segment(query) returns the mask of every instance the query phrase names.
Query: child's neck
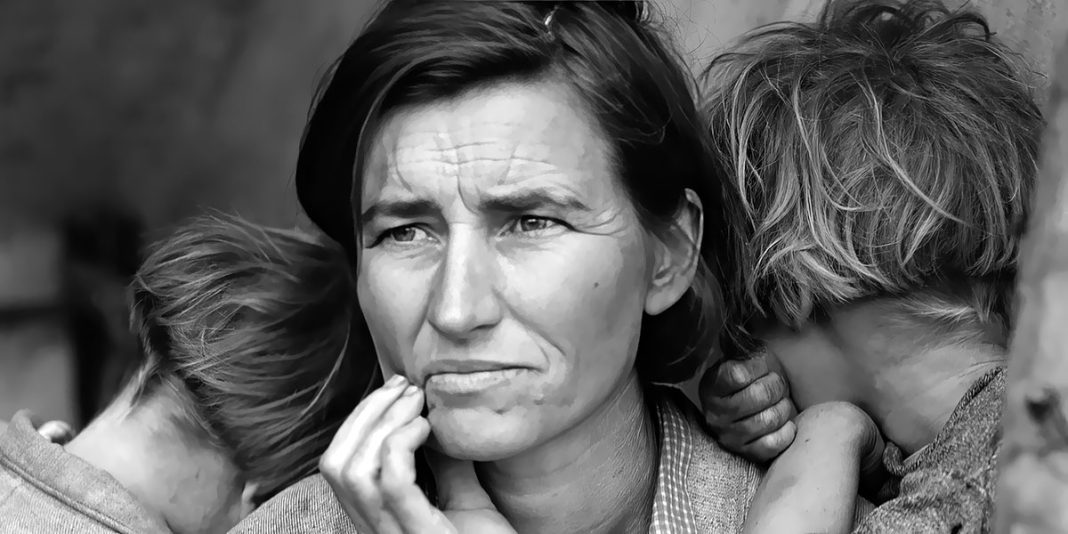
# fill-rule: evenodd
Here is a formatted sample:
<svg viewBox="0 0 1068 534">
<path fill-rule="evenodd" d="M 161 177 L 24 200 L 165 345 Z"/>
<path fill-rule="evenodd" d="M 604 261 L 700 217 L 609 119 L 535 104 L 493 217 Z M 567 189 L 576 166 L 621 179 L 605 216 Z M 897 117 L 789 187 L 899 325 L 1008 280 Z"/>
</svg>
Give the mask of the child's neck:
<svg viewBox="0 0 1068 534">
<path fill-rule="evenodd" d="M 837 310 L 827 319 L 794 331 L 778 328 L 772 330 L 766 338 L 773 367 L 781 368 L 791 385 L 791 392 L 799 410 L 820 402 L 843 400 L 858 405 L 871 415 L 888 439 L 901 448 L 905 454 L 912 454 L 933 441 L 972 384 L 984 374 L 1005 364 L 1004 341 L 994 336 L 989 340 L 964 340 L 943 344 L 916 342 L 921 339 L 933 339 L 932 333 L 914 325 L 909 327 L 886 320 L 880 303 L 876 301 Z"/>
<path fill-rule="evenodd" d="M 152 513 L 157 514 L 174 532 L 224 532 L 236 523 L 245 512 L 242 508 L 242 485 L 236 469 L 225 456 L 208 445 L 198 445 L 196 440 L 184 435 L 171 421 L 165 398 L 150 398 L 132 407 L 124 394 L 65 446 L 67 452 L 108 473 L 120 483 Z"/>
</svg>

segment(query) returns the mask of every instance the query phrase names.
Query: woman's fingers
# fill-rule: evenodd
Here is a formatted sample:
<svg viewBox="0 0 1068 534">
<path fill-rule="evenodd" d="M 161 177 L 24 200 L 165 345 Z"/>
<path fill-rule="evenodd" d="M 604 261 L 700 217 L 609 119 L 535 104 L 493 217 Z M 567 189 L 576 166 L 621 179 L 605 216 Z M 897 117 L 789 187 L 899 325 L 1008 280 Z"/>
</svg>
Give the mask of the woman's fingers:
<svg viewBox="0 0 1068 534">
<path fill-rule="evenodd" d="M 411 391 L 404 377 L 396 376 L 365 398 L 345 421 L 320 460 L 320 470 L 342 503 L 344 508 L 359 530 L 387 534 L 399 534 L 404 531 L 385 508 L 378 485 L 381 467 L 378 451 L 385 437 L 419 413 L 416 403 L 422 401 L 404 393 Z"/>
<path fill-rule="evenodd" d="M 423 393 L 417 387 L 410 385 L 401 377 L 396 377 L 364 399 L 338 432 L 321 462 L 321 471 L 359 529 L 380 534 L 396 534 L 412 532 L 443 532 L 444 516 L 434 509 L 415 483 L 415 451 L 429 434 L 429 425 L 420 415 L 424 401 Z"/>
<path fill-rule="evenodd" d="M 335 462 L 343 462 L 347 460 L 350 453 L 356 450 L 371 426 L 375 424 L 384 412 L 388 410 L 392 405 L 404 392 L 407 382 L 403 376 L 395 375 L 381 387 L 365 397 L 346 419 L 339 428 L 327 450 L 320 459 L 320 469 L 324 471 L 331 471 L 341 468 Z"/>
<path fill-rule="evenodd" d="M 415 485 L 416 481 L 415 455 L 417 450 L 425 441 L 429 435 L 430 429 L 429 423 L 425 418 L 417 417 L 395 431 L 385 439 L 380 451 L 381 475 L 380 479 L 384 496 L 391 497 L 398 491 Z"/>
<path fill-rule="evenodd" d="M 380 484 L 383 500 L 402 530 L 407 533 L 446 533 L 454 530 L 445 516 L 431 504 L 416 483 L 415 455 L 417 450 L 426 440 L 430 432 L 429 422 L 425 418 L 417 417 L 391 434 L 385 439 L 381 451 L 381 470 Z"/>
<path fill-rule="evenodd" d="M 354 426 L 354 431 L 361 430 L 364 436 L 357 452 L 366 450 L 368 454 L 373 456 L 377 464 L 380 449 L 384 440 L 400 428 L 419 416 L 424 403 L 424 397 L 422 391 L 414 385 L 408 385 L 394 401 L 386 409 L 370 427 L 365 430 Z"/>
</svg>

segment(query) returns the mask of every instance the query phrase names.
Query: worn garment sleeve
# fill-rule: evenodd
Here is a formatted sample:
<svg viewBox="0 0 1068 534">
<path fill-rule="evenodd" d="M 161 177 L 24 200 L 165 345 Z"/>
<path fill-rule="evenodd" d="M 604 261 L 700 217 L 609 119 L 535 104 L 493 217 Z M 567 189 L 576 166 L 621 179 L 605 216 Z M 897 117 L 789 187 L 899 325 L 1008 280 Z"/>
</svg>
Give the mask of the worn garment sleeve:
<svg viewBox="0 0 1068 534">
<path fill-rule="evenodd" d="M 1001 446 L 1001 431 L 1000 422 L 1005 390 L 1005 368 L 999 368 L 983 376 L 969 389 L 934 442 L 903 461 L 901 450 L 889 444 L 884 459 L 891 480 L 880 495 L 889 499 L 864 518 L 854 532 L 860 534 L 891 533 L 907 532 L 920 534 L 933 533 L 977 534 L 989 532 L 997 477 L 996 470 L 997 456 Z"/>
<path fill-rule="evenodd" d="M 229 534 L 357 534 L 355 526 L 345 513 L 325 479 L 318 473 L 296 483 L 271 499 L 229 531 Z"/>
</svg>

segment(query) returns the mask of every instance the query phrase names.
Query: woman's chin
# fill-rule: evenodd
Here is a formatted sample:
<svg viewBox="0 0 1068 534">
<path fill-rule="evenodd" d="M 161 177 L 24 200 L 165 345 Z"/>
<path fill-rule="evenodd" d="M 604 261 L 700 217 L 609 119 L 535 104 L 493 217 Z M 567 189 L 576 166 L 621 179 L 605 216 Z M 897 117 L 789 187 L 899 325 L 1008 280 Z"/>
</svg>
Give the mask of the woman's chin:
<svg viewBox="0 0 1068 534">
<path fill-rule="evenodd" d="M 435 409 L 430 412 L 428 416 L 432 431 L 429 445 L 448 456 L 456 459 L 483 462 L 497 461 L 519 455 L 532 447 L 537 441 L 537 429 L 528 422 L 512 421 L 505 415 L 496 414 L 490 417 L 473 410 Z"/>
</svg>

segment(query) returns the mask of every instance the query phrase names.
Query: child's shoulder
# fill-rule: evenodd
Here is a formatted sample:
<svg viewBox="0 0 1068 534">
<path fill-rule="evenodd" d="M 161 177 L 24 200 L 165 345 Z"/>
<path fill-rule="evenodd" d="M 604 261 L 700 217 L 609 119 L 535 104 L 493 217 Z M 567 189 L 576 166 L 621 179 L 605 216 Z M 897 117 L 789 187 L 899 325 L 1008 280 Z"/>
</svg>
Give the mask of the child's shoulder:
<svg viewBox="0 0 1068 534">
<path fill-rule="evenodd" d="M 931 469 L 977 471 L 984 470 L 995 461 L 1001 442 L 1000 424 L 1005 393 L 1005 367 L 999 366 L 980 377 L 968 390 L 958 403 L 948 420 L 933 442 L 907 459 L 898 454 L 887 454 L 887 467 L 891 473 L 901 476 L 925 469 Z"/>
<path fill-rule="evenodd" d="M 321 474 L 315 474 L 305 478 L 290 486 L 266 502 L 231 530 L 229 534 L 253 534 L 283 532 L 328 532 L 356 534 L 355 527 L 348 518 L 329 485 Z"/>
<path fill-rule="evenodd" d="M 993 461 L 1001 442 L 1001 420 L 1006 388 L 1005 381 L 1005 367 L 1000 366 L 984 375 L 971 386 L 958 404 L 947 423 L 936 439 L 935 445 L 939 445 L 944 456 L 958 468 L 983 465 Z"/>
<path fill-rule="evenodd" d="M 974 383 L 962 398 L 946 424 L 933 442 L 908 458 L 902 458 L 901 450 L 888 443 L 885 464 L 893 479 L 883 489 L 878 500 L 889 499 L 866 518 L 857 533 L 951 531 L 979 532 L 985 530 L 992 512 L 997 460 L 1002 440 L 1000 423 L 1005 391 L 1005 368 L 1001 367 L 987 373 Z"/>
</svg>

